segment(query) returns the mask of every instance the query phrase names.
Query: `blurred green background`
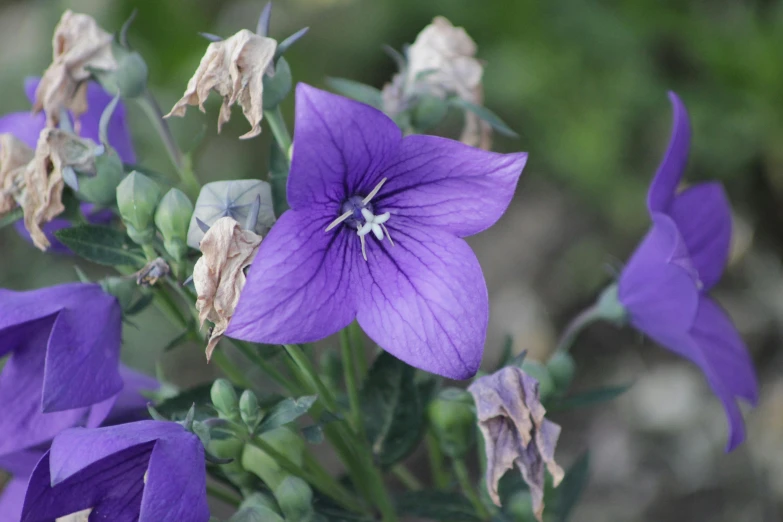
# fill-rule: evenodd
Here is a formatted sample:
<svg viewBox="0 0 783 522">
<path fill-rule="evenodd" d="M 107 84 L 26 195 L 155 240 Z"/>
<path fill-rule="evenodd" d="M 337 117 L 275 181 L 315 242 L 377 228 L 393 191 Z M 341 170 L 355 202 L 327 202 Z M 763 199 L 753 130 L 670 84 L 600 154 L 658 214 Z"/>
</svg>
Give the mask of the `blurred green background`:
<svg viewBox="0 0 783 522">
<path fill-rule="evenodd" d="M 311 31 L 286 54 L 297 80 L 323 87 L 325 76 L 345 77 L 380 87 L 395 73 L 394 63 L 381 51 L 384 43 L 400 49 L 437 15 L 443 15 L 472 35 L 486 64 L 484 83 L 486 104 L 521 134 L 519 140 L 496 138 L 498 151 L 527 150 L 531 155 L 515 202 L 496 228 L 471 240 L 485 269 L 493 310 L 486 359 L 491 362 L 505 333 L 515 334 L 517 350 L 527 349 L 533 357 L 544 358 L 552 348 L 557 328 L 591 299 L 646 229 L 645 189 L 665 148 L 671 121 L 667 89 L 679 93 L 691 113 L 695 135 L 687 180 L 719 179 L 725 183 L 736 211 L 734 256 L 729 275 L 716 294 L 735 319 L 756 359 L 762 384 L 762 404 L 748 415 L 749 442 L 730 456 L 722 454 L 726 430 L 721 408 L 693 367 L 634 335 L 598 326 L 574 350 L 581 366 L 578 387 L 635 381 L 633 389 L 614 404 L 555 419 L 565 428 L 559 458 L 566 467 L 588 446 L 593 452 L 593 479 L 575 521 L 780 521 L 783 489 L 783 363 L 779 348 L 783 326 L 783 282 L 779 260 L 783 252 L 783 2 L 768 0 L 546 0 L 281 0 L 274 5 L 271 37 L 282 38 L 307 25 Z M 243 0 L 0 1 L 0 113 L 26 109 L 22 78 L 41 73 L 51 58 L 51 31 L 65 8 L 91 14 L 109 31 L 116 31 L 135 7 L 139 13 L 128 38 L 149 63 L 151 88 L 166 109 L 180 97 L 208 43 L 197 32 L 227 36 L 242 28 L 254 28 L 263 2 Z M 195 153 L 197 174 L 202 181 L 243 177 L 266 177 L 269 131 L 253 141 L 237 141 L 248 125 L 237 113 L 219 137 L 216 133 L 218 97 L 212 97 L 205 116 L 194 110 L 170 123 L 184 148 L 205 128 L 206 136 Z M 6 229 L 0 232 L 0 286 L 23 289 L 76 279 L 72 259 L 42 255 Z M 126 330 L 125 360 L 149 372 L 154 371 L 160 346 L 178 334 L 150 312 Z M 171 171 L 164 153 L 142 113 L 129 108 L 140 163 L 163 172 Z M 163 355 L 163 368 L 181 380 L 208 378 L 200 346 Z M 294 102 L 289 98 L 282 109 L 291 125 Z"/>
</svg>

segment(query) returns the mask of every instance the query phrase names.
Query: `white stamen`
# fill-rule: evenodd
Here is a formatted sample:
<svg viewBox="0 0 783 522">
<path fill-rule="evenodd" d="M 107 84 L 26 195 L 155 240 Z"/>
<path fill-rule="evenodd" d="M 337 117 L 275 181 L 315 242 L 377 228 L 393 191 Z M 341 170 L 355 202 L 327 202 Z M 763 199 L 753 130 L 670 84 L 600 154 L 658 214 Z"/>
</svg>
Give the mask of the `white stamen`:
<svg viewBox="0 0 783 522">
<path fill-rule="evenodd" d="M 394 244 L 391 237 L 389 232 L 386 226 L 382 223 L 380 225 L 385 233 L 392 247 Z"/>
<path fill-rule="evenodd" d="M 379 192 L 381 188 L 387 180 L 387 178 L 383 178 L 376 186 L 362 201 L 362 205 L 367 205 L 375 196 Z"/>
<path fill-rule="evenodd" d="M 341 223 L 350 217 L 353 213 L 352 211 L 348 211 L 341 215 L 336 219 L 328 225 L 328 226 L 325 230 L 325 232 L 327 232 L 334 228 Z"/>
<path fill-rule="evenodd" d="M 362 253 L 364 260 L 367 261 L 366 249 L 366 245 L 365 236 L 360 234 L 360 238 Z"/>
</svg>

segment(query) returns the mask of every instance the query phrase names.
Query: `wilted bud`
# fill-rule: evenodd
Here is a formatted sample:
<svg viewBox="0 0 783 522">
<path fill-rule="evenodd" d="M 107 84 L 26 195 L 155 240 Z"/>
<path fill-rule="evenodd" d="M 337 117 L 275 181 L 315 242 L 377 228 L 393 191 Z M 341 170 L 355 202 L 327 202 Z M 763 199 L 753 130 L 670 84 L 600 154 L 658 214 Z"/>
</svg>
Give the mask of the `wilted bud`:
<svg viewBox="0 0 783 522">
<path fill-rule="evenodd" d="M 252 231 L 242 229 L 234 219 L 226 217 L 217 221 L 205 235 L 200 244 L 202 255 L 194 267 L 193 280 L 198 297 L 196 304 L 201 324 L 208 320 L 214 323 L 206 351 L 208 361 L 214 349 L 226 330 L 239 300 L 240 294 L 246 282 L 245 269 L 252 263 L 262 239 Z"/>
<path fill-rule="evenodd" d="M 34 112 L 45 111 L 47 118 L 47 126 L 56 127 L 59 123 L 60 115 L 70 110 L 77 122 L 76 127 L 78 132 L 78 118 L 87 111 L 87 81 L 91 75 L 90 69 L 109 71 L 116 69 L 117 64 L 112 53 L 112 35 L 101 29 L 93 18 L 87 15 L 76 14 L 69 10 L 64 13 L 55 30 L 53 40 L 53 61 L 44 73 L 36 92 L 36 100 L 33 108 Z"/>
<path fill-rule="evenodd" d="M 559 351 L 552 356 L 547 363 L 546 367 L 551 377 L 558 392 L 564 392 L 569 388 L 574 376 L 576 368 L 573 358 L 567 353 Z"/>
<path fill-rule="evenodd" d="M 128 236 L 136 243 L 142 245 L 151 243 L 155 236 L 155 229 L 153 225 L 153 217 L 158 203 L 161 197 L 160 190 L 157 184 L 145 175 L 133 171 L 125 177 L 116 189 L 116 198 L 120 214 L 127 228 Z"/>
<path fill-rule="evenodd" d="M 252 231 L 261 236 L 266 235 L 275 221 L 271 186 L 268 182 L 257 180 L 232 180 L 207 183 L 200 191 L 190 223 L 188 231 L 187 245 L 197 250 L 205 233 L 198 221 L 209 227 L 213 226 L 218 220 L 224 217 L 230 217 L 237 221 L 243 229 Z"/>
<path fill-rule="evenodd" d="M 245 390 L 242 394 L 239 400 L 239 407 L 241 418 L 251 432 L 255 431 L 263 416 L 263 413 L 260 408 L 258 399 L 253 391 L 249 390 Z"/>
<path fill-rule="evenodd" d="M 135 292 L 136 288 L 135 282 L 131 279 L 122 277 L 108 277 L 100 281 L 101 288 L 107 293 L 116 297 L 122 309 L 127 310 L 133 301 L 133 296 Z"/>
<path fill-rule="evenodd" d="M 239 400 L 232 384 L 225 379 L 220 378 L 214 381 L 210 394 L 212 402 L 220 417 L 235 421 L 240 420 L 239 409 Z"/>
<path fill-rule="evenodd" d="M 294 521 L 309 522 L 314 519 L 313 498 L 313 492 L 311 487 L 301 478 L 294 476 L 287 476 L 273 491 L 275 498 L 286 520 Z"/>
<path fill-rule="evenodd" d="M 476 418 L 474 410 L 473 400 L 470 394 L 464 390 L 456 388 L 444 388 L 428 406 L 428 415 L 429 423 L 443 453 L 453 458 L 462 458 L 475 441 L 475 430 Z"/>
<path fill-rule="evenodd" d="M 167 252 L 176 260 L 182 260 L 186 255 L 188 248 L 186 243 L 189 225 L 194 209 L 193 205 L 187 196 L 180 190 L 173 188 L 161 199 L 155 214 L 155 223 L 164 238 L 164 246 Z"/>
<path fill-rule="evenodd" d="M 545 400 L 553 395 L 557 388 L 555 382 L 550 374 L 549 369 L 538 361 L 526 359 L 520 368 L 528 375 L 538 382 L 538 392 L 542 400 Z"/>
<path fill-rule="evenodd" d="M 78 189 L 76 193 L 80 199 L 103 206 L 108 206 L 115 202 L 117 187 L 125 175 L 122 161 L 114 149 L 106 147 L 103 153 L 94 158 L 95 176 L 78 176 Z"/>
<path fill-rule="evenodd" d="M 116 69 L 108 71 L 93 71 L 103 88 L 113 95 L 119 94 L 126 99 L 132 99 L 141 96 L 147 88 L 148 72 L 147 64 L 139 53 L 124 48 L 118 45 L 113 45 L 113 54 L 117 63 Z"/>
<path fill-rule="evenodd" d="M 211 43 L 196 72 L 189 82 L 184 95 L 175 105 L 167 116 L 184 116 L 188 105 L 198 105 L 201 111 L 206 112 L 203 105 L 211 90 L 217 91 L 224 98 L 218 120 L 218 132 L 230 118 L 232 106 L 238 102 L 253 129 L 239 138 L 246 139 L 257 136 L 261 131 L 260 123 L 263 117 L 263 78 L 265 74 L 274 75 L 273 61 L 278 43 L 273 39 L 258 35 L 248 30 L 242 30 L 228 39 Z"/>
<path fill-rule="evenodd" d="M 34 156 L 34 151 L 10 133 L 2 133 L 0 137 L 0 217 L 12 210 L 22 201 L 25 181 L 25 173 L 27 166 L 32 160 Z"/>
</svg>

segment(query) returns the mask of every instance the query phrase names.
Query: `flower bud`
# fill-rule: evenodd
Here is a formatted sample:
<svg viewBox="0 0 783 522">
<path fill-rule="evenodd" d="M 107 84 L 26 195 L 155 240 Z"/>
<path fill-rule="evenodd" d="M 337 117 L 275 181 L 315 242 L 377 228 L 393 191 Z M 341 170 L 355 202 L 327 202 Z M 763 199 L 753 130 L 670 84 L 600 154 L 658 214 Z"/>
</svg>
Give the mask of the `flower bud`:
<svg viewBox="0 0 783 522">
<path fill-rule="evenodd" d="M 155 229 L 153 225 L 153 216 L 161 195 L 157 184 L 143 174 L 133 171 L 118 185 L 116 193 L 117 202 L 120 214 L 127 228 L 128 236 L 139 245 L 149 244 L 155 236 Z"/>
<path fill-rule="evenodd" d="M 103 206 L 109 206 L 115 201 L 117 188 L 125 175 L 122 162 L 115 150 L 107 147 L 104 153 L 95 157 L 95 164 L 96 176 L 88 176 L 80 175 L 77 194 L 80 199 Z"/>
<path fill-rule="evenodd" d="M 194 208 L 188 197 L 180 190 L 173 188 L 162 197 L 155 214 L 155 224 L 163 236 L 165 249 L 175 260 L 180 261 L 185 257 L 188 248 L 186 243 L 189 225 Z"/>
<path fill-rule="evenodd" d="M 439 392 L 435 399 L 431 402 L 428 408 L 428 417 L 430 425 L 443 453 L 453 458 L 460 458 L 468 451 L 475 441 L 475 434 L 476 418 L 474 410 L 473 400 L 470 394 L 464 390 L 456 388 L 445 388 Z"/>
<path fill-rule="evenodd" d="M 273 491 L 276 500 L 286 520 L 303 522 L 313 520 L 314 515 L 313 504 L 313 493 L 312 489 L 305 481 L 298 477 L 289 475 Z"/>
<path fill-rule="evenodd" d="M 94 75 L 105 90 L 113 95 L 119 94 L 125 99 L 137 98 L 146 91 L 148 76 L 148 69 L 147 65 L 139 53 L 125 49 L 115 44 L 113 48 L 113 54 L 117 64 L 117 69 L 105 71 L 93 70 Z"/>
<path fill-rule="evenodd" d="M 105 292 L 117 298 L 122 310 L 127 310 L 133 301 L 133 296 L 136 288 L 135 281 L 132 279 L 121 277 L 108 277 L 99 283 L 104 291 Z"/>
<path fill-rule="evenodd" d="M 546 366 L 558 392 L 565 392 L 569 387 L 573 379 L 576 369 L 574 360 L 568 353 L 562 352 L 557 352 L 551 357 Z"/>
<path fill-rule="evenodd" d="M 239 401 L 239 409 L 241 417 L 243 421 L 251 432 L 254 432 L 261 421 L 263 414 L 260 408 L 258 400 L 255 394 L 250 390 L 245 390 L 242 394 Z"/>
<path fill-rule="evenodd" d="M 239 401 L 236 392 L 231 384 L 225 379 L 220 378 L 214 382 L 210 393 L 212 402 L 220 417 L 235 421 L 239 420 Z"/>
<path fill-rule="evenodd" d="M 546 366 L 537 361 L 531 360 L 525 360 L 521 366 L 522 371 L 537 381 L 539 385 L 539 394 L 542 402 L 553 395 L 556 390 L 556 385 Z"/>
<path fill-rule="evenodd" d="M 418 131 L 426 131 L 440 124 L 448 112 L 448 103 L 443 99 L 436 96 L 427 95 L 421 97 L 413 112 L 413 124 Z"/>
</svg>

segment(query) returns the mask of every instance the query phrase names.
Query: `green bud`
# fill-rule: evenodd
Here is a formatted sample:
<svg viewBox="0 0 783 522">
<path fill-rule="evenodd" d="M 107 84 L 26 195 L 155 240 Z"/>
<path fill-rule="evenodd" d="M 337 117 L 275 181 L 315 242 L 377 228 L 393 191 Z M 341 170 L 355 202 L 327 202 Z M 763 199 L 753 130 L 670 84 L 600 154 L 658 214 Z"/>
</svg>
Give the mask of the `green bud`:
<svg viewBox="0 0 783 522">
<path fill-rule="evenodd" d="M 522 365 L 521 369 L 527 374 L 535 379 L 539 384 L 539 391 L 540 399 L 542 402 L 553 395 L 556 390 L 556 385 L 546 366 L 537 361 L 531 360 L 525 360 Z"/>
<path fill-rule="evenodd" d="M 263 415 L 259 405 L 258 399 L 254 393 L 250 390 L 245 390 L 242 394 L 239 401 L 239 407 L 241 418 L 251 432 L 255 431 L 261 421 Z"/>
<path fill-rule="evenodd" d="M 618 294 L 618 284 L 612 284 L 603 291 L 599 297 L 597 304 L 597 312 L 600 317 L 606 320 L 621 326 L 627 323 L 628 317 L 627 311 L 619 299 Z"/>
<path fill-rule="evenodd" d="M 218 412 L 220 417 L 234 421 L 238 421 L 240 417 L 239 414 L 239 402 L 236 392 L 230 382 L 225 379 L 219 378 L 213 384 L 211 390 L 211 399 L 214 406 Z"/>
<path fill-rule="evenodd" d="M 95 162 L 96 176 L 79 176 L 79 187 L 76 195 L 82 200 L 104 206 L 108 206 L 114 203 L 116 196 L 117 187 L 123 179 L 125 175 L 122 162 L 115 150 L 107 147 L 104 153 L 95 157 Z"/>
<path fill-rule="evenodd" d="M 136 243 L 142 245 L 151 243 L 155 236 L 155 229 L 153 225 L 153 216 L 157 205 L 161 197 L 160 190 L 155 182 L 143 174 L 133 171 L 125 177 L 117 187 L 116 194 L 117 202 L 120 214 L 127 228 L 128 236 Z"/>
<path fill-rule="evenodd" d="M 448 111 L 448 103 L 444 100 L 435 96 L 423 96 L 419 101 L 413 112 L 413 124 L 418 131 L 424 131 L 433 128 L 442 122 Z"/>
<path fill-rule="evenodd" d="M 312 503 L 313 501 L 313 493 L 312 489 L 305 481 L 298 477 L 294 476 L 287 476 L 273 491 L 274 495 L 286 521 L 295 522 L 309 522 L 313 520 L 315 515 Z"/>
<path fill-rule="evenodd" d="M 172 188 L 162 197 L 155 214 L 155 223 L 164 238 L 164 246 L 166 250 L 175 260 L 180 261 L 186 256 L 188 248 L 186 243 L 189 226 L 194 208 L 192 203 L 184 193 L 176 188 Z"/>
<path fill-rule="evenodd" d="M 435 399 L 430 402 L 427 412 L 429 423 L 443 453 L 453 458 L 462 458 L 475 442 L 475 432 L 476 420 L 474 404 L 472 397 L 467 391 L 456 388 L 445 388 L 439 392 Z"/>
<path fill-rule="evenodd" d="M 239 459 L 241 455 L 244 444 L 244 442 L 236 438 L 215 439 L 211 439 L 208 448 L 209 452 L 215 456 L 222 459 Z"/>
<path fill-rule="evenodd" d="M 574 360 L 568 353 L 562 352 L 557 352 L 551 357 L 546 366 L 557 390 L 561 392 L 567 391 L 573 379 L 576 369 Z"/>
<path fill-rule="evenodd" d="M 105 90 L 114 96 L 119 92 L 124 99 L 132 99 L 140 96 L 146 91 L 148 76 L 148 67 L 144 60 L 139 53 L 124 48 L 116 44 L 113 48 L 113 54 L 118 65 L 117 69 L 109 71 L 101 70 L 92 70 L 93 74 Z"/>
<path fill-rule="evenodd" d="M 243 468 L 259 477 L 273 490 L 280 485 L 289 474 L 279 466 L 273 457 L 257 446 L 250 443 L 245 445 L 242 454 L 241 461 Z M 280 427 L 260 434 L 258 438 L 270 445 L 275 451 L 281 454 L 296 465 L 301 467 L 303 463 L 303 456 L 305 448 L 303 440 L 287 427 Z"/>
<path fill-rule="evenodd" d="M 137 286 L 135 282 L 132 278 L 113 277 L 108 277 L 99 282 L 105 292 L 116 297 L 122 309 L 127 310 L 131 305 L 133 301 L 133 296 Z"/>
</svg>

